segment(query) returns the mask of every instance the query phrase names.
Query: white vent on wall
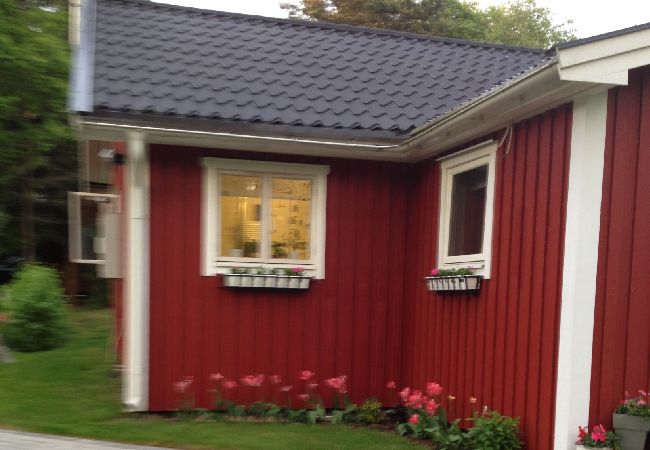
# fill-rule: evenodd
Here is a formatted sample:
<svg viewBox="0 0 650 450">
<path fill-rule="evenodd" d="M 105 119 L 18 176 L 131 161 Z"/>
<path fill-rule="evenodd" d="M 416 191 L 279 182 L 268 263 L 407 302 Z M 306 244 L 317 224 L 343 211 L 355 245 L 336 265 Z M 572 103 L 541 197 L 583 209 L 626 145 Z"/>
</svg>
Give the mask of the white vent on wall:
<svg viewBox="0 0 650 450">
<path fill-rule="evenodd" d="M 69 226 L 69 258 L 71 262 L 87 264 L 98 264 L 98 275 L 105 278 L 120 278 L 120 218 L 121 214 L 119 196 L 111 194 L 105 194 L 81 192 L 68 192 Z"/>
</svg>

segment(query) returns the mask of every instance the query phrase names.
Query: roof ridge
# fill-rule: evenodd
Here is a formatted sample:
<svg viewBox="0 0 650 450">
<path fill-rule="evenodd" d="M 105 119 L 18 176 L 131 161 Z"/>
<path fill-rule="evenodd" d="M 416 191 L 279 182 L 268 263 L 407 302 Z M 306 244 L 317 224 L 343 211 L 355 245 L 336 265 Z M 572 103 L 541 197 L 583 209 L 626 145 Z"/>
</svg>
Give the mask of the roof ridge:
<svg viewBox="0 0 650 450">
<path fill-rule="evenodd" d="M 222 11 L 190 7 L 149 0 L 117 0 L 128 3 L 136 3 L 146 6 L 200 12 L 219 16 L 239 18 L 250 20 L 258 20 L 296 26 L 304 26 L 318 28 L 357 32 L 381 35 L 397 36 L 414 39 L 434 41 L 452 44 L 466 45 L 468 46 L 500 49 L 516 51 L 523 51 L 533 53 L 547 53 L 547 49 L 528 48 L 528 47 L 489 43 L 462 39 L 420 34 L 381 28 L 374 28 L 335 23 L 283 18 L 279 18 Z"/>
</svg>

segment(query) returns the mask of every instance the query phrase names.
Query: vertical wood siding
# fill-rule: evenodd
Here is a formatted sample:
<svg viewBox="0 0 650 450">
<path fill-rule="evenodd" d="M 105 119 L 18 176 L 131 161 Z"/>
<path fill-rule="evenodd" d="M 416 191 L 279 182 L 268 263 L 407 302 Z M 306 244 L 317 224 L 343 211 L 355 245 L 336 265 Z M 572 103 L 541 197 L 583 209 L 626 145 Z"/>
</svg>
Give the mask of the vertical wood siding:
<svg viewBox="0 0 650 450">
<path fill-rule="evenodd" d="M 629 85 L 611 90 L 609 95 L 599 254 L 591 389 L 590 420 L 592 424 L 601 423 L 611 425 L 611 414 L 627 389 L 633 395 L 640 389 L 649 389 L 650 383 L 650 278 L 647 271 L 650 266 L 650 153 L 650 67 L 630 72 Z"/>
<path fill-rule="evenodd" d="M 412 167 L 407 165 L 328 159 L 296 158 L 266 155 L 268 159 L 329 164 L 327 203 L 326 280 L 315 280 L 308 292 L 284 292 L 222 289 L 222 277 L 200 277 L 201 195 L 200 156 L 227 156 L 264 159 L 264 155 L 152 145 L 150 155 L 151 202 L 150 325 L 150 410 L 176 409 L 178 402 L 171 384 L 185 376 L 193 376 L 198 407 L 212 407 L 208 374 L 218 372 L 233 378 L 252 373 L 279 374 L 293 387 L 294 405 L 299 406 L 294 394 L 304 393 L 304 385 L 295 378 L 301 369 L 315 370 L 319 384 L 325 378 L 343 374 L 349 375 L 349 389 L 355 402 L 372 395 L 385 399 L 385 381 L 392 378 L 400 381 L 403 362 L 401 342 L 402 330 L 404 271 L 408 261 L 404 247 L 408 237 L 406 205 Z M 240 388 L 234 393 L 239 400 L 253 400 L 251 388 Z"/>
<path fill-rule="evenodd" d="M 564 233 L 571 124 L 571 105 L 566 105 L 514 125 L 510 146 L 507 140 L 498 148 L 491 279 L 485 281 L 479 296 L 447 296 L 426 292 L 422 278 L 435 265 L 437 246 L 440 171 L 437 162 L 431 161 L 422 164 L 412 193 L 409 197 L 409 225 L 413 226 L 407 241 L 408 265 L 403 314 L 409 319 L 404 326 L 405 368 L 404 379 L 413 386 L 422 387 L 426 381 L 436 380 L 446 387 L 446 393 L 457 397 L 453 405 L 446 404 L 455 416 L 471 416 L 469 400 L 472 396 L 478 399 L 477 408 L 486 405 L 503 413 L 520 417 L 528 450 L 550 450 L 552 445 Z"/>
</svg>

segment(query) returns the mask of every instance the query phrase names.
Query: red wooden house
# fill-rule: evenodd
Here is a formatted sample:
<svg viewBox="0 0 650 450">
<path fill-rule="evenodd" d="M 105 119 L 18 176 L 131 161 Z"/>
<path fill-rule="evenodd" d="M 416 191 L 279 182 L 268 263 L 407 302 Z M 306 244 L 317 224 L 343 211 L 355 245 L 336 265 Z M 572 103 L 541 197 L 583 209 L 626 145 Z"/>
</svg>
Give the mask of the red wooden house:
<svg viewBox="0 0 650 450">
<path fill-rule="evenodd" d="M 74 261 L 100 263 L 106 276 L 115 278 L 118 344 L 122 354 L 124 403 L 130 411 L 158 411 L 176 408 L 172 384 L 184 376 L 194 376 L 198 406 L 210 407 L 209 374 L 277 373 L 291 381 L 300 369 L 314 370 L 321 379 L 346 373 L 353 401 L 375 396 L 390 404 L 387 380 L 416 387 L 429 380 L 439 381 L 468 415 L 470 396 L 503 413 L 521 417 L 528 449 L 572 449 L 578 424 L 607 422 L 622 393 L 650 385 L 650 280 L 645 269 L 650 263 L 650 179 L 642 175 L 650 170 L 650 24 L 564 44 L 545 51 L 328 24 L 299 22 L 192 9 L 135 0 L 86 0 L 81 7 L 70 106 L 85 152 L 89 192 L 111 191 L 101 233 L 111 245 L 92 249 L 93 202 L 83 195 L 73 210 L 82 225 L 72 236 Z M 433 268 L 469 268 L 483 279 L 478 294 L 430 292 L 423 280 Z M 232 270 L 282 271 L 298 266 L 311 278 L 308 289 L 274 289 L 278 276 L 228 278 Z"/>
</svg>

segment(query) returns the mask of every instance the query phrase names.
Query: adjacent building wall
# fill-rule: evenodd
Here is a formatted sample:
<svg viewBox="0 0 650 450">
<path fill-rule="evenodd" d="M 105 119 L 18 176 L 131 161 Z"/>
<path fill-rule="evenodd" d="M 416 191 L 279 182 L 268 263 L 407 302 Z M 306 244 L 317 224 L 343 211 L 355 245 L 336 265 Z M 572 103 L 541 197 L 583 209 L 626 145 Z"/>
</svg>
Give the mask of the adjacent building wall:
<svg viewBox="0 0 650 450">
<path fill-rule="evenodd" d="M 497 152 L 497 165 L 491 279 L 485 280 L 479 296 L 436 295 L 425 290 L 422 278 L 436 264 L 440 170 L 435 160 L 421 163 L 414 192 L 409 198 L 409 223 L 413 228 L 407 242 L 408 265 L 405 292 L 404 348 L 409 362 L 405 367 L 405 381 L 420 388 L 429 380 L 439 381 L 457 399 L 448 408 L 457 415 L 471 416 L 469 397 L 477 397 L 476 409 L 486 405 L 505 414 L 520 417 L 528 450 L 548 450 L 552 448 L 562 266 L 568 169 L 570 149 L 572 106 L 566 105 L 514 125 L 510 139 L 503 131 L 494 138 L 504 138 Z"/>
<path fill-rule="evenodd" d="M 632 396 L 640 389 L 647 390 L 650 386 L 650 276 L 648 270 L 650 266 L 650 165 L 650 67 L 630 71 L 629 85 L 611 90 L 609 96 L 601 220 L 591 388 L 590 421 L 594 424 L 603 423 L 611 426 L 611 414 L 627 390 Z"/>
</svg>

